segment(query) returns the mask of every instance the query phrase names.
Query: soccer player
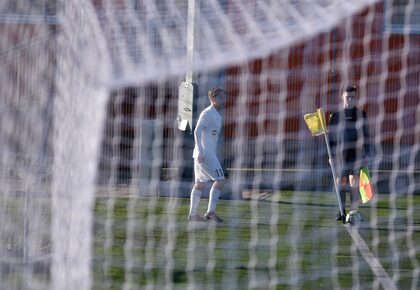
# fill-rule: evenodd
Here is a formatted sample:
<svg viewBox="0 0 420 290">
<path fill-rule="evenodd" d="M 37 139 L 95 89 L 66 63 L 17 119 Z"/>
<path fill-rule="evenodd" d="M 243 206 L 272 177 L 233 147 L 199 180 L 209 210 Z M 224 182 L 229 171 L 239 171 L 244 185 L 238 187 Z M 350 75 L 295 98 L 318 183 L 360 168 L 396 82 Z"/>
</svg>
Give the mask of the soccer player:
<svg viewBox="0 0 420 290">
<path fill-rule="evenodd" d="M 222 118 L 219 111 L 225 106 L 226 100 L 226 92 L 222 89 L 217 87 L 208 90 L 208 97 L 210 101 L 210 105 L 202 111 L 198 119 L 194 133 L 195 145 L 193 153 L 194 162 L 195 184 L 191 192 L 190 201 L 190 209 L 188 219 L 191 221 L 202 221 L 211 220 L 220 223 L 224 220 L 218 216 L 215 211 L 217 203 L 225 182 L 225 174 L 217 155 L 217 144 L 222 124 Z M 204 214 L 204 218 L 197 214 L 202 191 L 209 180 L 213 182 L 210 192 L 207 212 Z"/>
<path fill-rule="evenodd" d="M 355 86 L 349 86 L 345 88 L 340 97 L 342 105 L 337 111 L 331 114 L 329 124 L 329 141 L 333 157 L 337 170 L 337 179 L 336 181 L 339 186 L 339 191 L 344 211 L 344 217 L 342 217 L 340 211 L 336 217 L 336 220 L 342 220 L 346 215 L 345 209 L 346 207 L 346 192 L 349 192 L 351 205 L 350 209 L 352 213 L 357 213 L 359 205 L 359 191 L 358 186 L 359 180 L 359 173 L 362 166 L 365 165 L 367 158 L 371 156 L 370 135 L 367 120 L 367 115 L 365 111 L 356 107 L 356 96 L 357 90 Z"/>
</svg>

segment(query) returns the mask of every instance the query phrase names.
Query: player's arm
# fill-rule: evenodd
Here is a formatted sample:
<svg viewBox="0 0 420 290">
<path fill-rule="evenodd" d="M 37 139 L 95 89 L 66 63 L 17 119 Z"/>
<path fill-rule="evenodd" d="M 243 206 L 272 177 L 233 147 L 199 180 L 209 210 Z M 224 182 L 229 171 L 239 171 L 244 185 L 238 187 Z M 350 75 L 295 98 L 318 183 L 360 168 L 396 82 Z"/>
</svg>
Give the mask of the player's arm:
<svg viewBox="0 0 420 290">
<path fill-rule="evenodd" d="M 194 136 L 198 152 L 198 156 L 197 159 L 199 163 L 203 163 L 204 161 L 204 150 L 203 141 L 204 129 L 206 126 L 206 120 L 205 115 L 200 115 L 196 127 L 194 131 Z"/>
</svg>

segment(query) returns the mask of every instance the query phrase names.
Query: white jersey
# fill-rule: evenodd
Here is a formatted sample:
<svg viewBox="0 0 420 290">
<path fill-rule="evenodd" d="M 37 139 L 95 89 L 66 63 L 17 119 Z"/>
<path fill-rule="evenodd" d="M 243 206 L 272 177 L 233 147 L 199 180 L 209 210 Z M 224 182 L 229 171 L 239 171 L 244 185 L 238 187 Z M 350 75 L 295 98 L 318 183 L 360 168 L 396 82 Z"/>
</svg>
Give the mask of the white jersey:
<svg viewBox="0 0 420 290">
<path fill-rule="evenodd" d="M 210 106 L 202 111 L 198 119 L 196 127 L 194 132 L 195 142 L 195 147 L 193 153 L 193 157 L 196 158 L 200 155 L 208 158 L 211 157 L 217 157 L 217 144 L 221 128 L 222 122 L 222 118 L 215 108 Z"/>
</svg>

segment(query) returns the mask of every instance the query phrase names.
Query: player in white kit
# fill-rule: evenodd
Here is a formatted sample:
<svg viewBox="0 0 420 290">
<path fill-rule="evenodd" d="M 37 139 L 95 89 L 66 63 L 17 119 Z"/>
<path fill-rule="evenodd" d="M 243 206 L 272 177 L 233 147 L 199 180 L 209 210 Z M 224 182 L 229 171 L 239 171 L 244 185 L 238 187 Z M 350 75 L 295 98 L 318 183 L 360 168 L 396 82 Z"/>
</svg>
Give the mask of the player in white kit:
<svg viewBox="0 0 420 290">
<path fill-rule="evenodd" d="M 226 92 L 220 88 L 211 88 L 208 93 L 210 104 L 207 108 L 202 111 L 198 119 L 196 127 L 194 131 L 195 145 L 193 153 L 194 162 L 195 184 L 191 192 L 190 203 L 190 209 L 188 219 L 191 221 L 201 221 L 212 220 L 219 223 L 224 221 L 218 216 L 215 211 L 217 203 L 225 182 L 225 174 L 217 155 L 217 144 L 222 125 L 222 118 L 219 112 L 226 104 Z M 208 211 L 204 214 L 204 218 L 197 214 L 202 191 L 208 181 L 213 181 L 209 196 Z"/>
</svg>

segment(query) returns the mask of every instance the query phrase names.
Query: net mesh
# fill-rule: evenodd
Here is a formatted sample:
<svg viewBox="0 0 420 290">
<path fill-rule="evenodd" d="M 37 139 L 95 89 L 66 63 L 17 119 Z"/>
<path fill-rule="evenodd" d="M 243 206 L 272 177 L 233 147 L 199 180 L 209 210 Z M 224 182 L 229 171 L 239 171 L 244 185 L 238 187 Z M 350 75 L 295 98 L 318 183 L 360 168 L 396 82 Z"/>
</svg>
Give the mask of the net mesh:
<svg viewBox="0 0 420 290">
<path fill-rule="evenodd" d="M 3 1 L 0 5 L 0 149 L 0 207 L 0 285 L 8 289 L 275 289 L 283 287 L 294 289 L 326 288 L 415 289 L 419 288 L 419 187 L 420 181 L 419 126 L 420 32 L 419 1 L 340 1 L 336 0 L 256 1 L 101 0 L 83 1 Z M 359 208 L 365 220 L 358 226 L 344 225 L 334 220 L 338 207 L 325 141 L 322 136 L 312 137 L 302 116 L 322 107 L 327 116 L 339 107 L 341 91 L 350 83 L 358 88 L 358 106 L 366 110 L 374 156 L 369 165 L 376 196 Z M 206 91 L 215 86 L 223 87 L 228 94 L 218 148 L 220 161 L 226 166 L 230 175 L 217 206 L 217 213 L 225 219 L 223 224 L 187 222 L 193 179 L 193 134 L 178 129 L 180 84 L 193 82 L 192 127 L 196 123 L 199 112 L 209 105 Z M 199 210 L 200 214 L 206 211 L 210 184 L 206 184 Z"/>
</svg>

